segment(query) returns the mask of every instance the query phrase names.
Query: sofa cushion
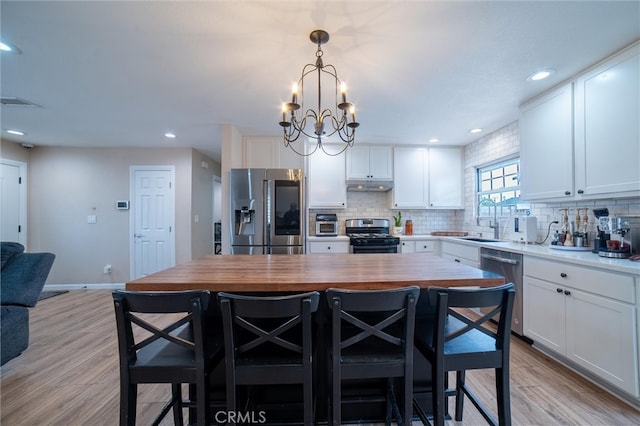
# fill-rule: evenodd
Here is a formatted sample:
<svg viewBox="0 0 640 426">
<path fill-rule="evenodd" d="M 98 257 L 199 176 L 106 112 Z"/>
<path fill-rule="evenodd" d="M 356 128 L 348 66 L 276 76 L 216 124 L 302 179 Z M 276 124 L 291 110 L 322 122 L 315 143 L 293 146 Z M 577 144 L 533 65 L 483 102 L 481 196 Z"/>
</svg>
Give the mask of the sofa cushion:
<svg viewBox="0 0 640 426">
<path fill-rule="evenodd" d="M 35 306 L 54 261 L 55 255 L 51 253 L 21 253 L 15 255 L 7 262 L 0 275 L 0 303 L 3 305 L 17 305 L 29 307 Z"/>
<path fill-rule="evenodd" d="M 4 269 L 6 262 L 12 257 L 17 254 L 24 252 L 24 245 L 14 242 L 0 242 L 0 263 L 1 261 L 0 269 Z"/>
<path fill-rule="evenodd" d="M 28 347 L 29 337 L 29 315 L 28 308 L 17 306 L 0 306 L 0 364 L 4 364 L 19 355 Z"/>
</svg>

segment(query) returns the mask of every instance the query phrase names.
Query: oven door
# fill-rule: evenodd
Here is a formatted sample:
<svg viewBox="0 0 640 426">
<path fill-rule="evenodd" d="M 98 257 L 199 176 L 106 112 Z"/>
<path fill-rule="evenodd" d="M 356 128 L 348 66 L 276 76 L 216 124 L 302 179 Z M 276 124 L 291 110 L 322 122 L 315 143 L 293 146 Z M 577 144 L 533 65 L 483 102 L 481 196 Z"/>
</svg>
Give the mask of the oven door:
<svg viewBox="0 0 640 426">
<path fill-rule="evenodd" d="M 356 246 L 350 245 L 351 253 L 357 254 L 378 253 L 398 253 L 398 245 L 374 246 Z"/>
</svg>

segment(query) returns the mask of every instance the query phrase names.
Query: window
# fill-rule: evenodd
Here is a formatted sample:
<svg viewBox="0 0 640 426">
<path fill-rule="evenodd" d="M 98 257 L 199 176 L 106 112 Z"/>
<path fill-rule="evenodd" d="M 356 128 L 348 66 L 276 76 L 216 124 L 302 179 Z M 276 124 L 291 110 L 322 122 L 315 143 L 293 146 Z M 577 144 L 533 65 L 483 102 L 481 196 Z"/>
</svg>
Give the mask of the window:
<svg viewBox="0 0 640 426">
<path fill-rule="evenodd" d="M 519 158 L 512 159 L 477 169 L 477 195 L 478 217 L 493 217 L 493 206 L 495 206 L 498 218 L 508 216 L 518 208 L 520 196 L 519 175 Z"/>
</svg>

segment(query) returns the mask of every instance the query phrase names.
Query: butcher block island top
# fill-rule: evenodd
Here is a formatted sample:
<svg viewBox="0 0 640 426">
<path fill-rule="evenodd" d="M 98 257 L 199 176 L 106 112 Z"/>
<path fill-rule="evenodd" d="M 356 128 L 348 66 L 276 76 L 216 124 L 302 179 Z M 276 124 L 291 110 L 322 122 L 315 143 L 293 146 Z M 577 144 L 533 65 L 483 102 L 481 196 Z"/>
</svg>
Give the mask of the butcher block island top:
<svg viewBox="0 0 640 426">
<path fill-rule="evenodd" d="M 139 291 L 171 291 L 196 289 L 233 292 L 268 292 L 321 291 L 331 287 L 353 289 L 380 289 L 416 285 L 422 288 L 435 286 L 444 287 L 471 286 L 489 287 L 504 284 L 504 277 L 426 253 L 411 253 L 407 254 L 324 254 L 288 255 L 210 255 L 128 282 L 125 289 Z"/>
</svg>

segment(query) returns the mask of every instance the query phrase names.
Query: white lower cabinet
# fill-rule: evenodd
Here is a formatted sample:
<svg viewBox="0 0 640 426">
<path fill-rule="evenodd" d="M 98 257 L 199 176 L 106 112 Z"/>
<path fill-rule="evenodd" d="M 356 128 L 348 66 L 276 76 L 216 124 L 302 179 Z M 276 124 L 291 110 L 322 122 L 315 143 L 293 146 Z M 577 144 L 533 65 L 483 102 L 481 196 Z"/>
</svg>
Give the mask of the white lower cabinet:
<svg viewBox="0 0 640 426">
<path fill-rule="evenodd" d="M 313 241 L 308 243 L 308 252 L 311 254 L 342 253 L 349 253 L 349 241 L 337 241 Z"/>
<path fill-rule="evenodd" d="M 438 241 L 433 239 L 424 239 L 426 240 L 408 238 L 410 239 L 400 237 L 400 246 L 399 253 L 412 253 L 416 252 L 421 253 L 437 253 Z"/>
<path fill-rule="evenodd" d="M 637 398 L 639 394 L 638 358 L 636 316 L 636 285 L 632 276 L 592 268 L 566 264 L 532 257 L 524 257 L 525 272 L 523 290 L 524 310 L 524 334 L 540 345 L 564 357 L 595 376 Z"/>
<path fill-rule="evenodd" d="M 441 249 L 443 258 L 448 259 L 474 267 L 479 269 L 480 265 L 479 247 L 467 245 L 462 243 L 458 243 L 451 241 L 442 241 Z"/>
</svg>

